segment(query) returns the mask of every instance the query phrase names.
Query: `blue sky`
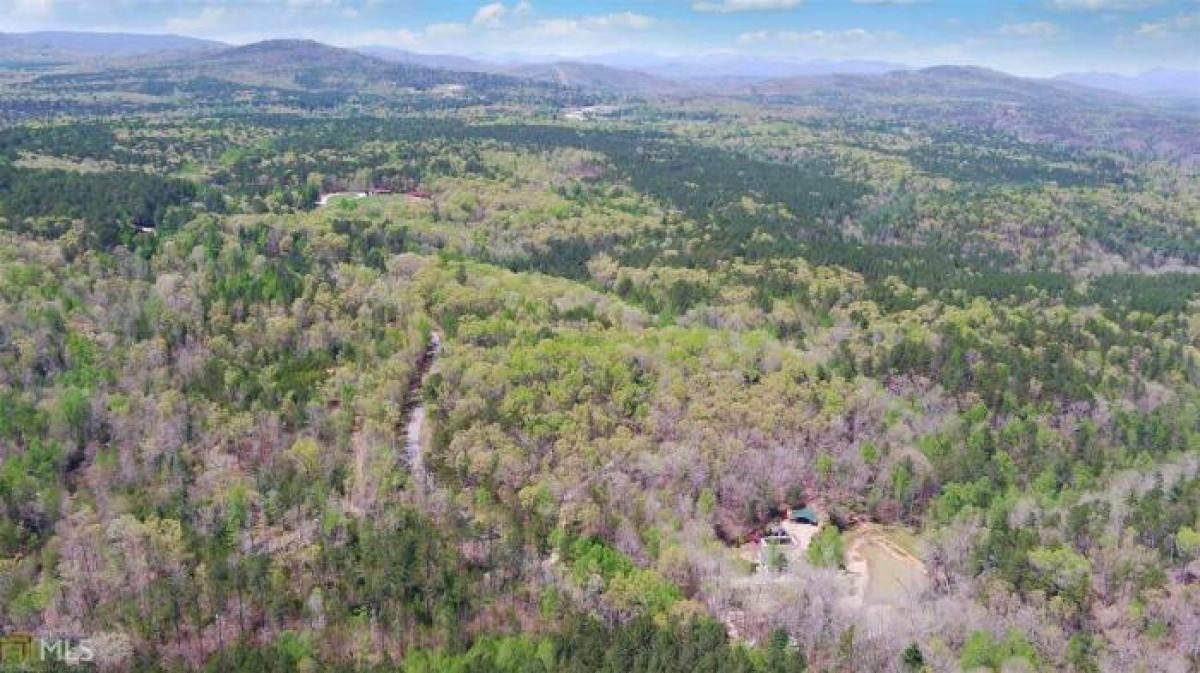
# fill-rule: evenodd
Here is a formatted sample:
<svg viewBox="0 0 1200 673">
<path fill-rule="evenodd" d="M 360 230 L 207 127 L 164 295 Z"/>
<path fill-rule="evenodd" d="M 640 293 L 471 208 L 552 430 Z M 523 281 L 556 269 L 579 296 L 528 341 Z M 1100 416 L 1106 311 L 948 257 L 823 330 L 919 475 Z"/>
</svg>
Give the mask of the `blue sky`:
<svg viewBox="0 0 1200 673">
<path fill-rule="evenodd" d="M 0 31 L 48 29 L 171 32 L 241 43 L 273 37 L 306 37 L 344 46 L 383 45 L 425 52 L 469 54 L 549 54 L 572 56 L 629 50 L 675 55 L 721 52 L 794 59 L 878 59 L 917 65 L 960 63 L 986 65 L 1021 74 L 1045 75 L 1074 70 L 1133 72 L 1156 67 L 1200 68 L 1200 0 L 602 0 L 578 1 L 556 0 L 171 0 L 0 0 Z"/>
</svg>

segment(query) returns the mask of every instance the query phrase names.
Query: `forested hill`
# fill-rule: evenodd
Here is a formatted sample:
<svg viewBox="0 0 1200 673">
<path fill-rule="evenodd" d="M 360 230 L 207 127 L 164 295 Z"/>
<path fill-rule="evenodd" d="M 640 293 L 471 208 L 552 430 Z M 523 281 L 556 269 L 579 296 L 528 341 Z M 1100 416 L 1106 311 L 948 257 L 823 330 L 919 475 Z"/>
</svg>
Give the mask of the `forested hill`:
<svg viewBox="0 0 1200 673">
<path fill-rule="evenodd" d="M 1152 105 L 965 68 L 831 79 L 773 90 L 635 96 L 504 76 L 392 63 L 306 41 L 282 40 L 123 66 L 54 71 L 17 64 L 0 83 L 0 635 L 34 634 L 93 652 L 79 671 L 435 673 L 884 673 L 1193 671 L 1200 667 L 1200 184 L 1188 149 L 1200 133 L 1197 119 Z"/>
<path fill-rule="evenodd" d="M 1140 103 L 1120 94 L 1056 81 L 1024 78 L 981 67 L 961 66 L 936 66 L 917 70 L 897 70 L 881 74 L 829 75 L 776 79 L 753 85 L 752 91 L 764 95 L 802 94 L 811 91 L 818 95 L 836 95 L 839 90 L 857 89 L 860 93 L 900 100 L 915 100 L 931 96 L 949 99 L 972 100 L 990 100 L 998 103 L 1021 104 L 1039 103 L 1106 106 L 1110 108 L 1135 107 Z"/>
<path fill-rule="evenodd" d="M 551 82 L 582 89 L 641 96 L 681 95 L 695 90 L 685 83 L 632 70 L 627 70 L 594 64 L 558 61 L 550 63 L 505 67 L 501 71 L 513 76 Z"/>
<path fill-rule="evenodd" d="M 369 91 L 377 87 L 381 90 L 393 90 L 405 87 L 424 89 L 441 84 L 462 84 L 477 82 L 498 86 L 515 84 L 514 80 L 477 74 L 467 74 L 415 65 L 390 63 L 349 50 L 328 46 L 311 40 L 269 40 L 209 53 L 198 58 L 186 58 L 163 65 L 160 70 L 174 77 L 204 76 L 244 83 L 276 83 L 280 86 L 308 90 Z"/>
<path fill-rule="evenodd" d="M 0 114 L 13 118 L 45 115 L 69 109 L 75 113 L 105 114 L 209 108 L 235 108 L 241 106 L 332 111 L 349 104 L 397 109 L 427 109 L 435 107 L 460 107 L 505 100 L 519 100 L 587 104 L 595 98 L 561 85 L 479 72 L 459 72 L 411 64 L 388 62 L 356 52 L 305 40 L 272 40 L 245 45 L 182 55 L 165 54 L 151 59 L 115 61 L 110 68 L 59 68 L 53 73 L 37 74 L 12 86 L 0 102 Z"/>
<path fill-rule="evenodd" d="M 1022 78 L 978 67 L 941 66 L 917 70 L 900 70 L 878 75 L 831 75 L 770 80 L 748 86 L 749 93 L 761 100 L 811 105 L 874 116 L 882 114 L 896 120 L 964 125 L 1013 133 L 1025 139 L 1099 149 L 1114 149 L 1146 155 L 1165 156 L 1194 164 L 1200 160 L 1200 143 L 1191 132 L 1200 117 L 1196 112 L 1122 94 L 1061 81 Z"/>
</svg>

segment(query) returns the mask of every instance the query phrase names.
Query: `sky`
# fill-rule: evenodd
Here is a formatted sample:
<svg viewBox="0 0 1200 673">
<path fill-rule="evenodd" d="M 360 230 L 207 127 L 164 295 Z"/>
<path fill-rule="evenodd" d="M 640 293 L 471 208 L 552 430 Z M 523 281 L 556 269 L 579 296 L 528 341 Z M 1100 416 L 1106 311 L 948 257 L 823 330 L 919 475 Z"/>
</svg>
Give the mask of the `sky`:
<svg viewBox="0 0 1200 673">
<path fill-rule="evenodd" d="M 1158 67 L 1200 69 L 1200 0 L 499 0 L 31 0 L 0 0 L 0 32 L 53 29 L 185 34 L 240 44 L 269 38 L 302 37 L 346 47 L 381 45 L 428 53 L 504 56 L 522 55 L 575 57 L 622 51 L 648 52 L 675 57 L 717 53 L 794 60 L 870 59 L 920 66 L 951 63 L 981 65 L 1024 75 L 1048 75 L 1071 71 L 1105 71 L 1131 73 Z"/>
</svg>

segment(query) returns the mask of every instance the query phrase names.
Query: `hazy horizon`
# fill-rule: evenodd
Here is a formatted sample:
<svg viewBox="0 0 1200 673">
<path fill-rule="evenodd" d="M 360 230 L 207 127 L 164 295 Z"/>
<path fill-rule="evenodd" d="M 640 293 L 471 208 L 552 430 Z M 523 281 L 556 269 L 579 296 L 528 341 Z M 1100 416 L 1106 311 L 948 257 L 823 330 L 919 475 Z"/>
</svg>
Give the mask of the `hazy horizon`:
<svg viewBox="0 0 1200 673">
<path fill-rule="evenodd" d="M 945 64 L 977 65 L 1025 76 L 1046 76 L 1069 72 L 1141 73 L 1151 69 L 1192 69 L 1200 59 L 1200 3 L 1189 0 L 1032 0 L 1024 2 L 982 1 L 968 4 L 931 0 L 743 0 L 551 2 L 404 2 L 388 0 L 257 0 L 245 3 L 200 0 L 178 3 L 138 0 L 99 5 L 78 0 L 0 0 L 0 9 L 9 17 L 4 32 L 72 31 L 174 34 L 235 44 L 280 38 L 312 39 L 340 47 L 387 47 L 423 53 L 488 58 L 589 58 L 623 52 L 637 52 L 663 58 L 738 57 L 791 61 L 844 60 L 880 61 L 918 67 Z"/>
</svg>

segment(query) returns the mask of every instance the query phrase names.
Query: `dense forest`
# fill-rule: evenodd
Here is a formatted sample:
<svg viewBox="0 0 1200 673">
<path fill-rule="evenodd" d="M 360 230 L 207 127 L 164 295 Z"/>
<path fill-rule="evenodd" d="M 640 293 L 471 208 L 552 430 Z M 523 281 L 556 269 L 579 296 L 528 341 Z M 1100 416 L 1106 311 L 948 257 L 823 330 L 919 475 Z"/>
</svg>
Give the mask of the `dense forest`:
<svg viewBox="0 0 1200 673">
<path fill-rule="evenodd" d="M 1200 198 L 1195 165 L 1171 157 L 1039 138 L 963 120 L 958 107 L 899 121 L 891 99 L 777 96 L 615 100 L 622 114 L 599 120 L 564 120 L 562 108 L 603 99 L 597 94 L 499 77 L 393 67 L 289 44 L 238 49 L 182 66 L 30 76 L 0 91 L 0 568 L 0 632 L 63 637 L 95 654 L 84 670 L 509 672 L 1188 671 L 1200 666 Z M 775 546 L 799 510 L 816 519 L 811 539 Z M 1101 124 L 1095 110 L 1063 109 Z M 361 79 L 328 85 L 343 70 Z M 1119 108 L 1106 123 L 1127 128 Z"/>
</svg>

